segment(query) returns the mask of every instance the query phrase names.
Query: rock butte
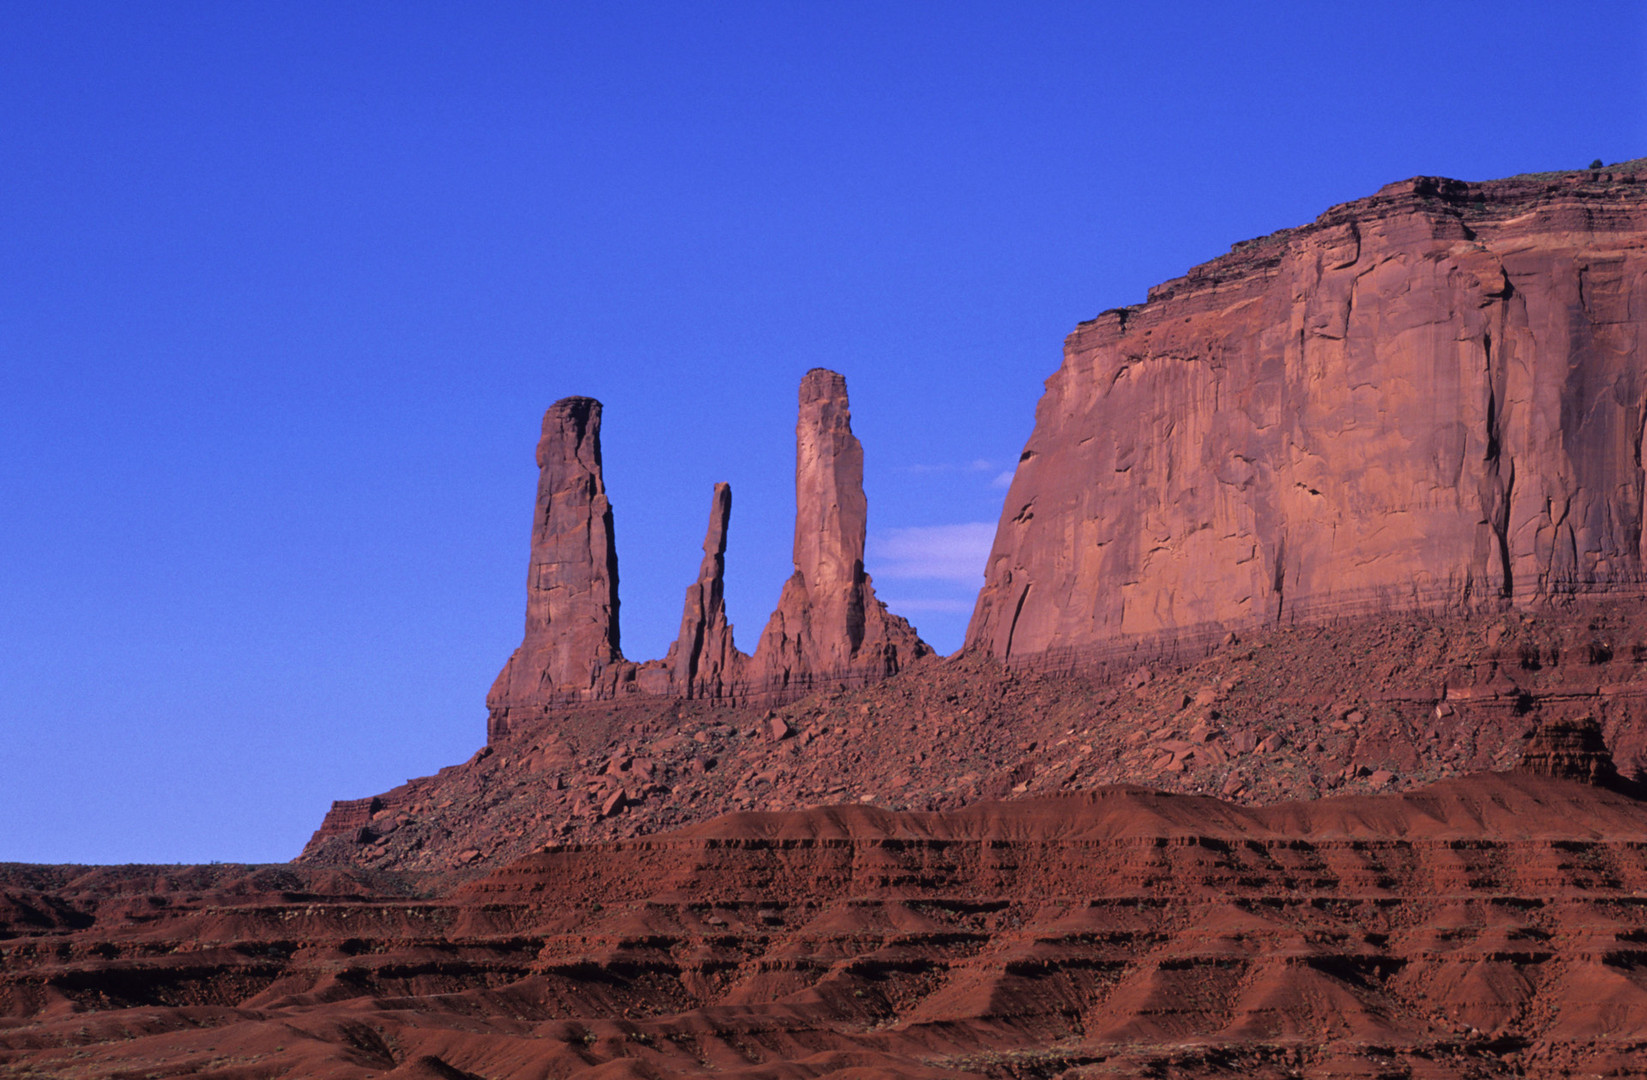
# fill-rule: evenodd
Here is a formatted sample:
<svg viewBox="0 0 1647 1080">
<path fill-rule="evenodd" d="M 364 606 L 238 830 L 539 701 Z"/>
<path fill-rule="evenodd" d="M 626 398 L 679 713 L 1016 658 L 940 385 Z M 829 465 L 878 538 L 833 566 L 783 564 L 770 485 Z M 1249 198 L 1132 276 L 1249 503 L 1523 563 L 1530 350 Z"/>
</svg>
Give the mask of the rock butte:
<svg viewBox="0 0 1647 1080">
<path fill-rule="evenodd" d="M 1310 225 L 1250 242 L 1151 291 L 1147 303 L 1104 313 L 1067 337 L 1062 367 L 1050 378 L 1005 504 L 967 639 L 968 647 L 1017 664 L 1068 664 L 1137 646 L 1279 622 L 1312 621 L 1405 608 L 1532 608 L 1575 597 L 1643 593 L 1644 328 L 1647 324 L 1647 190 L 1634 162 L 1622 169 L 1478 183 L 1419 177 L 1330 210 Z"/>
<path fill-rule="evenodd" d="M 600 450 L 601 403 L 582 397 L 565 398 L 548 409 L 537 451 L 540 472 L 529 565 L 526 625 L 522 644 L 509 659 L 488 696 L 490 737 L 543 723 L 568 703 L 609 700 L 628 694 L 741 703 L 780 704 L 819 689 L 861 685 L 888 677 L 932 652 L 906 621 L 887 612 L 863 566 L 867 516 L 860 443 L 852 433 L 845 378 L 834 372 L 813 368 L 801 379 L 797 431 L 794 569 L 752 657 L 736 650 L 723 605 L 724 559 L 732 505 L 730 485 L 715 486 L 699 578 L 687 591 L 679 636 L 663 659 L 638 663 L 625 659 L 620 649 L 617 560 L 612 509 L 606 497 Z"/>
</svg>

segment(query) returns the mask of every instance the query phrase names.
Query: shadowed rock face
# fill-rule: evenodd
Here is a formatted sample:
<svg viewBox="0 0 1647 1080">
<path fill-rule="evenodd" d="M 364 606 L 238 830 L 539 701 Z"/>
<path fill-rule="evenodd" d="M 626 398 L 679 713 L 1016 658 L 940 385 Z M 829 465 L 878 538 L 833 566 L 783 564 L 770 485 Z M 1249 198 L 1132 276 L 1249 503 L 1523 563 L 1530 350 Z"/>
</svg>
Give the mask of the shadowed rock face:
<svg viewBox="0 0 1647 1080">
<path fill-rule="evenodd" d="M 1250 243 L 1151 291 L 1149 302 L 1083 323 L 1066 341 L 1063 365 L 1050 379 L 1005 505 L 968 636 L 969 646 L 1015 662 L 1057 662 L 1138 643 L 1248 626 L 1403 608 L 1533 605 L 1576 594 L 1640 593 L 1643 583 L 1643 331 L 1647 302 L 1647 176 L 1626 172 L 1471 184 L 1420 177 L 1327 212 L 1313 224 Z"/>
<path fill-rule="evenodd" d="M 715 484 L 698 580 L 687 588 L 679 636 L 665 657 L 673 691 L 683 698 L 719 698 L 744 658 L 736 650 L 724 607 L 724 583 L 725 555 L 732 503 L 729 483 Z"/>
<path fill-rule="evenodd" d="M 1532 775 L 1604 785 L 1617 784 L 1620 779 L 1601 727 L 1593 718 L 1587 716 L 1568 721 L 1546 721 L 1528 739 L 1518 770 Z"/>
<path fill-rule="evenodd" d="M 605 492 L 600 451 L 601 403 L 587 397 L 569 397 L 555 403 L 545 415 L 535 458 L 541 471 L 535 506 L 527 589 L 527 614 L 523 641 L 501 672 L 487 700 L 494 705 L 553 695 L 586 695 L 598 687 L 606 670 L 621 660 L 618 615 L 618 573 L 611 507 Z"/>
</svg>

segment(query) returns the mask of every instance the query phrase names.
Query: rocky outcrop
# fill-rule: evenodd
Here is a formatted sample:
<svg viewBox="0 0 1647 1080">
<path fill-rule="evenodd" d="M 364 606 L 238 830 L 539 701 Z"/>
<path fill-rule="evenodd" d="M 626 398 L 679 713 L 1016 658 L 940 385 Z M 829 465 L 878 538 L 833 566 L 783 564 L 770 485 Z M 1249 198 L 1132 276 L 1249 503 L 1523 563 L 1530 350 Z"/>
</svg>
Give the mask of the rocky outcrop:
<svg viewBox="0 0 1647 1080">
<path fill-rule="evenodd" d="M 1563 174 L 1475 184 L 1426 177 L 1387 186 L 1373 197 L 1334 208 L 1310 225 L 1254 241 L 1151 291 L 1147 302 L 1084 322 L 1066 341 L 1063 366 L 1049 379 L 1004 508 L 967 639 L 970 647 L 1016 663 L 1058 664 L 1231 629 L 1391 610 L 1536 605 L 1576 595 L 1640 593 L 1644 586 L 1642 433 L 1647 395 L 1647 179 L 1632 166 L 1613 172 Z"/>
<path fill-rule="evenodd" d="M 807 692 L 824 682 L 856 686 L 894 675 L 903 664 L 932 652 L 904 619 L 890 614 L 877 598 L 863 564 L 867 521 L 862 448 L 850 427 L 850 410 L 844 377 L 826 369 L 811 369 L 801 381 L 796 439 L 796 518 L 793 553 L 794 570 L 765 629 L 745 680 L 751 693 L 775 698 Z"/>
<path fill-rule="evenodd" d="M 597 696 L 614 685 L 614 667 L 622 662 L 619 634 L 618 568 L 611 507 L 605 492 L 600 445 L 601 403 L 586 397 L 569 397 L 556 402 L 545 415 L 536 454 L 540 475 L 535 506 L 528 574 L 526 623 L 523 641 L 502 670 L 487 699 L 494 711 L 524 702 Z"/>
<path fill-rule="evenodd" d="M 931 652 L 909 624 L 879 602 L 863 566 L 867 512 L 862 480 L 862 447 L 852 432 L 844 377 L 815 368 L 802 379 L 797 430 L 795 568 L 752 658 L 736 650 L 724 606 L 725 555 L 731 508 L 731 486 L 716 484 L 698 578 L 687 590 L 679 637 L 663 659 L 637 663 L 621 656 L 618 617 L 618 572 L 611 507 L 605 495 L 599 440 L 601 403 L 585 397 L 566 398 L 549 408 L 537 452 L 540 475 L 531 548 L 525 637 L 488 694 L 489 739 L 539 723 L 558 706 L 631 694 L 779 705 L 820 687 L 861 686 L 886 677 Z"/>
<path fill-rule="evenodd" d="M 1552 720 L 1542 723 L 1528 739 L 1517 771 L 1537 776 L 1603 785 L 1616 785 L 1620 779 L 1601 727 L 1592 717 L 1586 716 L 1570 720 Z"/>
<path fill-rule="evenodd" d="M 714 487 L 709 523 L 703 547 L 704 554 L 697 581 L 687 589 L 679 635 L 668 651 L 664 665 L 669 677 L 668 690 L 685 698 L 720 698 L 729 690 L 729 681 L 736 677 L 744 657 L 735 649 L 731 625 L 727 622 L 724 605 L 725 555 L 732 502 L 730 484 L 718 483 Z"/>
</svg>

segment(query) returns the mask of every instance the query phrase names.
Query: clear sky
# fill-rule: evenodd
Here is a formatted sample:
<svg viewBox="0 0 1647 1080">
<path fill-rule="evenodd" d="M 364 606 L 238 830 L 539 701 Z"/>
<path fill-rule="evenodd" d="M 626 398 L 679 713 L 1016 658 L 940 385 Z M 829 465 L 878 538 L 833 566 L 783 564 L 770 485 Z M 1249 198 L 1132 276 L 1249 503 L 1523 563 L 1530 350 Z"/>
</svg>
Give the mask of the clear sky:
<svg viewBox="0 0 1647 1080">
<path fill-rule="evenodd" d="M 946 652 L 959 644 L 1003 490 L 1067 331 L 1243 239 L 1310 220 L 1329 206 L 1421 172 L 1476 179 L 1647 155 L 1647 6 L 1642 3 L 782 3 L 5 3 L 0 23 L 0 859 L 55 861 L 280 860 L 294 856 L 333 798 L 364 796 L 467 757 L 484 742 L 484 692 L 520 636 L 538 419 L 555 398 L 582 393 L 604 401 L 606 478 L 616 511 L 625 653 L 639 660 L 663 653 L 696 567 L 713 482 L 734 485 L 727 595 L 740 646 L 750 650 L 789 570 L 795 385 L 813 365 L 845 373 L 866 458 L 871 569 L 881 596 Z"/>
</svg>

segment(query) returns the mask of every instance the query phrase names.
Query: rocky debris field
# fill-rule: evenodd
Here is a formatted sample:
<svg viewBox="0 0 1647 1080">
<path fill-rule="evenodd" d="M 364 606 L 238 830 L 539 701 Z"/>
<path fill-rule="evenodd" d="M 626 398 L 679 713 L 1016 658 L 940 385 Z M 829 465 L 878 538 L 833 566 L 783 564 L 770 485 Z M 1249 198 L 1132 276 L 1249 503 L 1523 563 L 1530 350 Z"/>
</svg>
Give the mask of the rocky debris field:
<svg viewBox="0 0 1647 1080">
<path fill-rule="evenodd" d="M 1194 655 L 1112 658 L 1107 667 L 1082 674 L 1014 670 L 977 656 L 928 661 L 870 687 L 816 695 L 777 709 L 744 709 L 642 696 L 567 708 L 538 730 L 507 733 L 466 761 L 372 798 L 338 803 L 305 851 L 304 863 L 420 872 L 477 873 L 548 844 L 641 836 L 740 810 L 780 810 L 845 803 L 927 811 L 1125 783 L 1250 803 L 1404 789 L 1469 772 L 1506 767 L 1517 759 L 1523 737 L 1542 719 L 1597 717 L 1625 773 L 1638 772 L 1647 752 L 1647 616 L 1639 603 L 1617 602 L 1471 619 L 1418 615 L 1274 630 L 1221 641 Z"/>
</svg>

